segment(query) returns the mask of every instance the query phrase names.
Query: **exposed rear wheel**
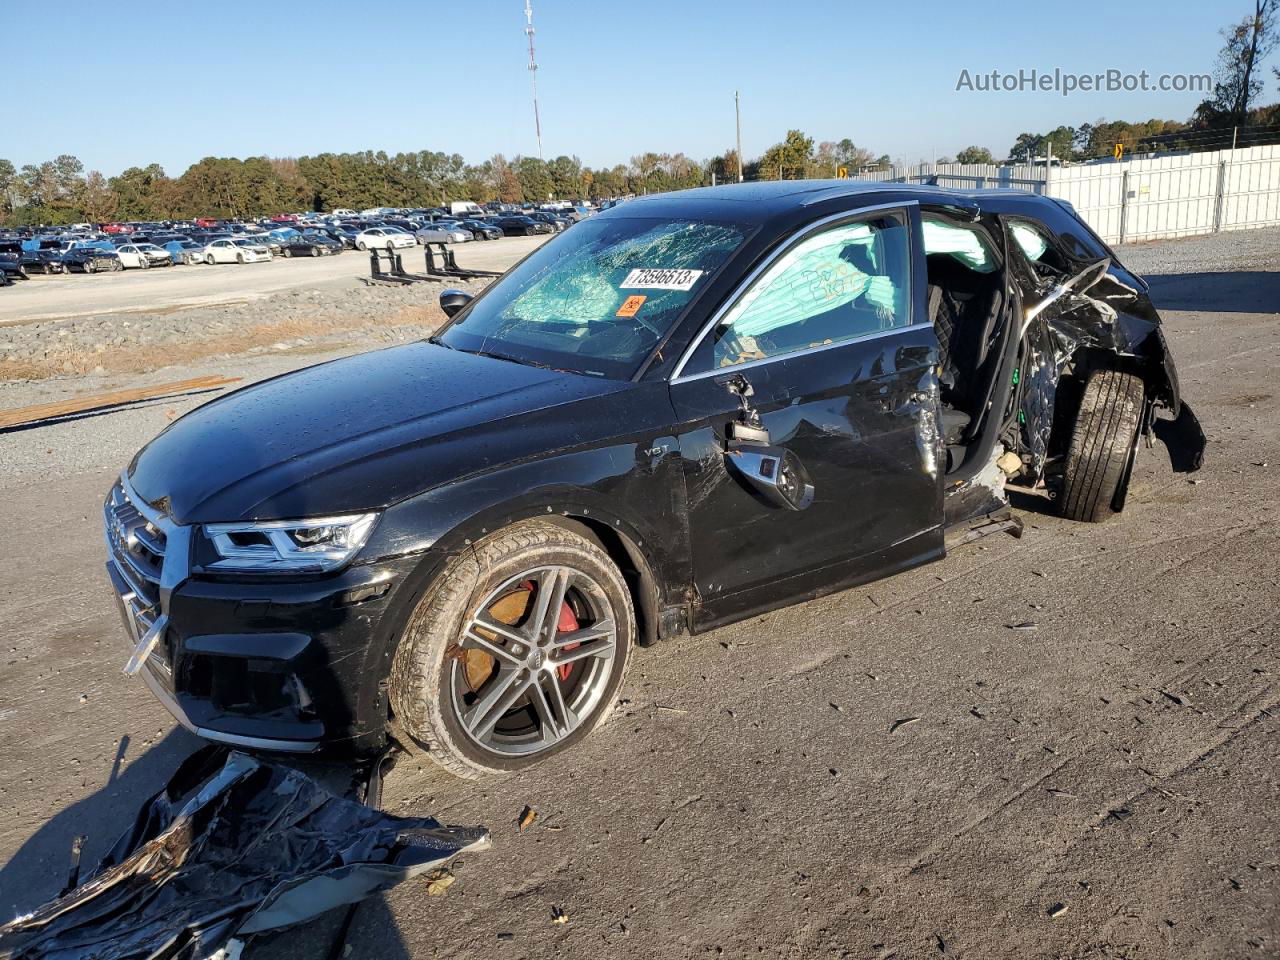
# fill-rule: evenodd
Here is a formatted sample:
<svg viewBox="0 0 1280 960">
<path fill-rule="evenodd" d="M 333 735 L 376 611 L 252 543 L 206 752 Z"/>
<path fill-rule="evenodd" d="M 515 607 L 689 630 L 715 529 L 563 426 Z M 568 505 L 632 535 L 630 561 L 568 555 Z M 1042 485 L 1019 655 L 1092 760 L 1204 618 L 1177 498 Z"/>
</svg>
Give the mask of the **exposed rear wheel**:
<svg viewBox="0 0 1280 960">
<path fill-rule="evenodd" d="M 432 757 L 457 776 L 472 778 L 522 769 L 585 738 L 610 713 L 624 677 L 636 631 L 630 595 L 620 572 L 597 542 L 575 531 L 539 520 L 518 523 L 478 543 L 473 549 L 451 561 L 429 589 L 407 623 L 390 674 L 391 703 L 402 729 L 428 748 Z"/>
<path fill-rule="evenodd" d="M 1084 389 L 1066 460 L 1060 502 L 1063 515 L 1071 519 L 1088 522 L 1099 522 L 1123 508 L 1129 478 L 1137 451 L 1138 433 L 1143 413 L 1145 394 L 1143 382 L 1133 375 L 1113 370 L 1100 370 L 1093 373 Z"/>
</svg>

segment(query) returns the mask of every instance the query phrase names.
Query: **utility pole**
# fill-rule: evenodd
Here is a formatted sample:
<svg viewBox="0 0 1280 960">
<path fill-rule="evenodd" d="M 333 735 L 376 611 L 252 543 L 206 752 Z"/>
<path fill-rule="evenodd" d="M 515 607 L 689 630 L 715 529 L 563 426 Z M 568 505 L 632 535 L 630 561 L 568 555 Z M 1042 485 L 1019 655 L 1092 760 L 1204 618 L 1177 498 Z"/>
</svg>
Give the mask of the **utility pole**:
<svg viewBox="0 0 1280 960">
<path fill-rule="evenodd" d="M 738 182 L 743 182 L 743 165 L 741 139 L 740 108 L 740 103 L 739 92 L 735 90 L 735 111 L 736 133 L 736 147 L 738 171 Z"/>
<path fill-rule="evenodd" d="M 536 83 L 536 74 L 538 67 L 536 62 L 534 38 L 535 32 L 532 21 L 532 11 L 530 0 L 525 0 L 525 10 L 527 25 L 525 30 L 528 40 L 529 62 L 528 70 L 531 76 L 535 122 L 535 127 L 539 159 L 543 160 L 543 153 Z"/>
</svg>

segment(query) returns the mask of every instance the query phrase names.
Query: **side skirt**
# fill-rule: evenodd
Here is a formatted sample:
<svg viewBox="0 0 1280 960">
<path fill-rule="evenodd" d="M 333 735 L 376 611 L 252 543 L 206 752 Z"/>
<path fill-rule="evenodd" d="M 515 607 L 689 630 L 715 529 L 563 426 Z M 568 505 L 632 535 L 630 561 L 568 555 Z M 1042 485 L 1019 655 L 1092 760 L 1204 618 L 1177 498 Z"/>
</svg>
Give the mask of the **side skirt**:
<svg viewBox="0 0 1280 960">
<path fill-rule="evenodd" d="M 945 555 L 943 528 L 938 526 L 871 554 L 840 562 L 747 590 L 719 596 L 695 604 L 692 611 L 693 633 L 700 633 L 770 611 L 823 596 L 887 577 L 911 568 L 940 559 Z"/>
</svg>

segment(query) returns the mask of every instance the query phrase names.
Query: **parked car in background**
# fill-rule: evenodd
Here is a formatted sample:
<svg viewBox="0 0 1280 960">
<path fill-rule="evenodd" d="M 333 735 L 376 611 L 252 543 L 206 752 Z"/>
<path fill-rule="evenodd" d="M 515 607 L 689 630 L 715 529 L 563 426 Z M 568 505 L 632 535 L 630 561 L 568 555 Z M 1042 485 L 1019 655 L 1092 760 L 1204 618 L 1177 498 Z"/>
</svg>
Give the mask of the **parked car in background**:
<svg viewBox="0 0 1280 960">
<path fill-rule="evenodd" d="M 445 242 L 454 243 L 469 242 L 474 239 L 473 233 L 470 229 L 463 226 L 460 222 L 451 220 L 438 221 L 434 226 L 444 229 L 448 235 Z"/>
<path fill-rule="evenodd" d="M 109 242 L 76 242 L 63 252 L 63 262 L 68 271 L 75 271 L 87 273 L 108 272 L 117 272 L 123 269 L 118 253 Z"/>
<path fill-rule="evenodd" d="M 140 268 L 144 269 L 154 266 L 172 266 L 173 260 L 169 252 L 151 243 L 127 243 L 119 246 L 116 251 L 123 268 Z"/>
<path fill-rule="evenodd" d="M 62 259 L 62 241 L 53 237 L 32 238 L 22 242 L 22 262 L 28 274 L 37 272 L 47 274 L 64 273 L 65 269 Z"/>
<path fill-rule="evenodd" d="M 242 238 L 224 238 L 212 241 L 204 249 L 204 259 L 206 264 L 264 262 L 271 260 L 273 256 L 267 246 Z"/>
<path fill-rule="evenodd" d="M 542 223 L 550 224 L 557 232 L 563 231 L 574 222 L 570 219 L 547 211 L 536 211 L 529 214 L 530 218 Z"/>
<path fill-rule="evenodd" d="M 341 252 L 341 244 L 327 237 L 316 235 L 306 235 L 298 234 L 282 241 L 282 255 L 287 258 L 298 256 L 307 256 L 316 257 L 336 254 Z"/>
<path fill-rule="evenodd" d="M 502 238 L 505 233 L 496 225 L 486 221 L 474 219 L 466 219 L 459 222 L 462 227 L 471 231 L 475 240 L 493 240 Z"/>
<path fill-rule="evenodd" d="M 0 271 L 7 281 L 19 279 L 29 279 L 22 262 L 22 250 L 20 241 L 16 239 L 0 239 Z"/>
<path fill-rule="evenodd" d="M 520 215 L 506 215 L 497 218 L 494 222 L 503 232 L 507 236 L 528 236 L 540 234 L 547 234 L 555 232 L 555 228 L 549 224 L 535 220 L 528 216 Z"/>
<path fill-rule="evenodd" d="M 355 249 L 357 245 L 357 239 L 361 231 L 356 227 L 344 224 L 329 228 L 330 235 L 342 242 L 346 248 Z"/>
<path fill-rule="evenodd" d="M 356 245 L 358 249 L 365 250 L 373 248 L 390 249 L 416 246 L 417 242 L 414 235 L 395 227 L 375 227 L 362 231 L 357 237 Z"/>
<path fill-rule="evenodd" d="M 170 253 L 174 263 L 188 265 L 203 262 L 203 245 L 189 239 L 171 240 L 164 244 L 164 249 Z"/>
</svg>

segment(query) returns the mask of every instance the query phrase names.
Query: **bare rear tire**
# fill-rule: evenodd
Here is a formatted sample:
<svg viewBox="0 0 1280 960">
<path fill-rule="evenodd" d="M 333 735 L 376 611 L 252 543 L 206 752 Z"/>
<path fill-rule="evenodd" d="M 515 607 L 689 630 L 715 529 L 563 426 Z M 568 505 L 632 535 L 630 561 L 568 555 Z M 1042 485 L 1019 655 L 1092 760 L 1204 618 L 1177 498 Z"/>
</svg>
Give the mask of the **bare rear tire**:
<svg viewBox="0 0 1280 960">
<path fill-rule="evenodd" d="M 541 520 L 528 520 L 499 531 L 450 561 L 426 592 L 406 624 L 390 673 L 390 699 L 398 724 L 450 772 L 467 779 L 517 771 L 569 747 L 588 736 L 611 713 L 626 672 L 636 630 L 630 594 L 620 572 L 598 543 L 584 534 Z"/>
<path fill-rule="evenodd" d="M 1092 374 L 1084 389 L 1066 460 L 1060 501 L 1062 514 L 1070 519 L 1087 522 L 1099 522 L 1122 509 L 1132 466 L 1136 455 L 1145 397 L 1143 381 L 1133 375 L 1113 370 L 1099 370 Z"/>
</svg>

